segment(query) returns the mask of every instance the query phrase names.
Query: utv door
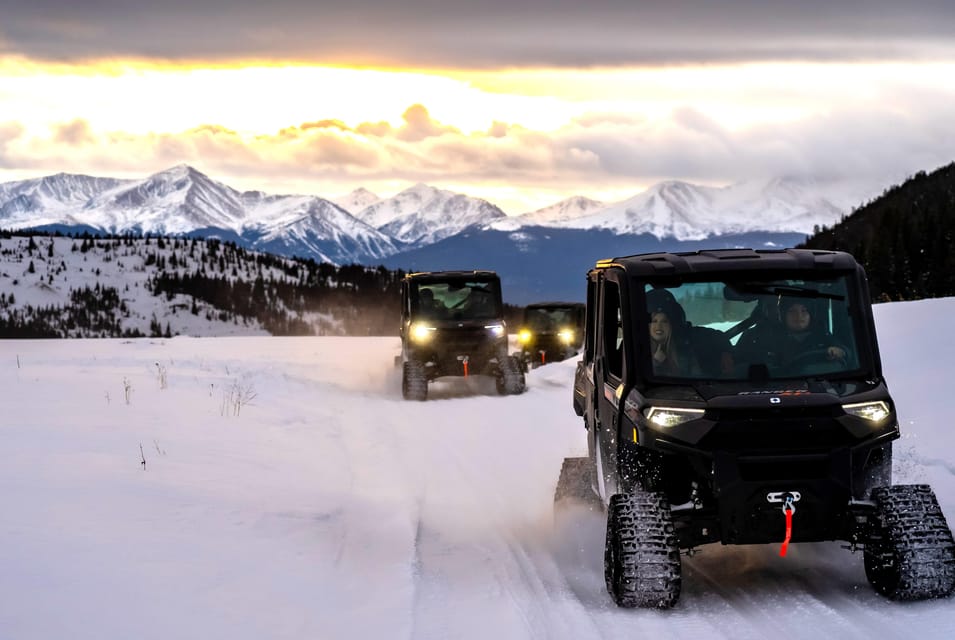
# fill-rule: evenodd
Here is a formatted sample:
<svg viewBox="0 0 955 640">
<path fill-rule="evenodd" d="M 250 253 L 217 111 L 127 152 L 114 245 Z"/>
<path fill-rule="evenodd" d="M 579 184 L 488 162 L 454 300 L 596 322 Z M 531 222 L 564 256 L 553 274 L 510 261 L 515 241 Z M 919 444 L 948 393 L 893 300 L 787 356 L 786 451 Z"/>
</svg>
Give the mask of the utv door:
<svg viewBox="0 0 955 640">
<path fill-rule="evenodd" d="M 596 400 L 595 440 L 598 471 L 598 482 L 602 480 L 602 485 L 598 487 L 605 502 L 619 490 L 617 478 L 617 436 L 619 421 L 619 403 L 622 396 L 625 364 L 626 338 L 624 334 L 621 273 L 613 270 L 605 270 L 600 280 L 597 316 L 597 338 L 595 346 L 594 377 Z"/>
<path fill-rule="evenodd" d="M 594 373 L 595 347 L 597 340 L 597 297 L 599 272 L 591 271 L 588 275 L 586 305 L 580 312 L 583 317 L 579 325 L 583 355 L 576 365 L 573 400 L 575 412 L 584 419 L 591 473 L 591 483 L 595 493 L 600 494 L 600 486 L 597 475 L 595 447 L 597 397 L 596 392 Z"/>
</svg>

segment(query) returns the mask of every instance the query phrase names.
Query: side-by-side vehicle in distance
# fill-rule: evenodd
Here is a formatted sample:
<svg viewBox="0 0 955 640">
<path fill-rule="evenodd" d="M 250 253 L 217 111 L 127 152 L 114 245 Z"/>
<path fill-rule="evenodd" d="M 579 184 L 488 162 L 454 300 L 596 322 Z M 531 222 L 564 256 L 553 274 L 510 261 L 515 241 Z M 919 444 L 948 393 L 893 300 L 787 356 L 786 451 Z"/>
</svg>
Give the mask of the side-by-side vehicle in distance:
<svg viewBox="0 0 955 640">
<path fill-rule="evenodd" d="M 504 315 L 500 279 L 493 271 L 440 271 L 408 274 L 401 283 L 401 321 L 400 332 L 402 351 L 398 359 L 402 367 L 402 389 L 404 398 L 411 400 L 427 400 L 429 382 L 441 377 L 480 375 L 495 377 L 498 392 L 502 394 L 518 394 L 524 391 L 525 377 L 517 359 L 508 354 L 508 335 Z"/>
<path fill-rule="evenodd" d="M 523 319 L 517 333 L 520 350 L 517 354 L 525 368 L 564 360 L 577 354 L 582 344 L 585 321 L 585 304 L 572 302 L 539 302 L 525 306 L 523 314 Z"/>
</svg>

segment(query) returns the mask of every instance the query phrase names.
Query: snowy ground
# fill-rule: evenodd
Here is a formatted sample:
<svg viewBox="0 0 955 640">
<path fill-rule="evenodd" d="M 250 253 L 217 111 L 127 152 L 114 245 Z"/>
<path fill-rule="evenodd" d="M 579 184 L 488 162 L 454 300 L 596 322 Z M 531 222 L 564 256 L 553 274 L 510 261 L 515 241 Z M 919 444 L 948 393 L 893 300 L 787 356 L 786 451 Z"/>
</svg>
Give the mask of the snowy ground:
<svg viewBox="0 0 955 640">
<path fill-rule="evenodd" d="M 440 384 L 426 403 L 404 402 L 392 360 L 398 345 L 394 338 L 245 338 L 150 340 L 0 341 L 0 387 L 4 399 L 0 455 L 0 639 L 9 640 L 64 638 L 383 639 L 713 638 L 955 638 L 955 600 L 895 604 L 873 593 L 865 578 L 861 558 L 833 543 L 795 545 L 780 559 L 777 545 L 746 547 L 709 546 L 685 562 L 681 602 L 671 611 L 622 610 L 613 605 L 602 582 L 603 515 L 585 511 L 554 519 L 552 497 L 562 457 L 585 454 L 583 425 L 571 408 L 572 361 L 530 371 L 525 395 L 500 398 L 489 380 Z M 885 367 L 901 415 L 904 438 L 895 446 L 896 481 L 932 483 L 950 523 L 955 523 L 955 452 L 949 412 L 955 342 L 941 339 L 955 313 L 955 298 L 878 306 L 876 311 Z"/>
</svg>

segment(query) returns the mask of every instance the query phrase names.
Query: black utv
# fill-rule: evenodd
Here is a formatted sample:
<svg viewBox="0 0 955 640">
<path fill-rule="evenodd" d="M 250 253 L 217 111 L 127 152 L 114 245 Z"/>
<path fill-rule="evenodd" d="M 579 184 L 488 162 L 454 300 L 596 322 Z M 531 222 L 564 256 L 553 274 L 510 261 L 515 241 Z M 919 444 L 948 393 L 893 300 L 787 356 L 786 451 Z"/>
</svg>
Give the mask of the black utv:
<svg viewBox="0 0 955 640">
<path fill-rule="evenodd" d="M 838 540 L 862 551 L 866 576 L 875 590 L 891 599 L 912 600 L 947 596 L 955 586 L 955 541 L 929 485 L 892 485 L 892 442 L 900 437 L 896 409 L 883 375 L 865 274 L 850 254 L 828 251 L 734 249 L 630 256 L 601 261 L 588 273 L 586 339 L 574 386 L 573 406 L 586 428 L 589 457 L 565 459 L 555 498 L 591 499 L 606 510 L 605 578 L 609 593 L 618 606 L 668 608 L 677 602 L 681 588 L 681 551 L 707 544 L 778 544 L 783 556 L 789 543 Z"/>
<path fill-rule="evenodd" d="M 584 303 L 564 302 L 540 302 L 527 305 L 524 309 L 522 323 L 518 331 L 518 342 L 521 349 L 517 354 L 521 361 L 524 369 L 563 360 L 577 354 L 582 344 L 585 321 L 585 307 Z"/>
<path fill-rule="evenodd" d="M 408 274 L 401 284 L 401 335 L 402 352 L 398 359 L 402 367 L 402 390 L 405 400 L 427 400 L 429 382 L 441 377 L 479 375 L 494 376 L 500 394 L 519 394 L 524 390 L 525 380 L 518 361 L 508 354 L 508 338 L 499 276 L 491 271 L 440 271 Z"/>
</svg>

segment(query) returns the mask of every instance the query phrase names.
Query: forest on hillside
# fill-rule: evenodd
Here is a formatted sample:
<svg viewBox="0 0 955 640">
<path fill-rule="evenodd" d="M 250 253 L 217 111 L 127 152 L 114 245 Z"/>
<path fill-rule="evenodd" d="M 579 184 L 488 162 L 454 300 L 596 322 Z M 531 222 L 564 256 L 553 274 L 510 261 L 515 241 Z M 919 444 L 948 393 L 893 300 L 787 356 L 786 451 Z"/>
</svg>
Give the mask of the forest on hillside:
<svg viewBox="0 0 955 640">
<path fill-rule="evenodd" d="M 886 190 L 881 196 L 862 206 L 831 228 L 821 228 L 800 246 L 804 248 L 845 251 L 854 255 L 864 267 L 868 275 L 871 297 L 876 301 L 896 301 L 955 296 L 955 162 L 930 173 L 920 172 L 901 184 Z"/>
<path fill-rule="evenodd" d="M 59 234 L 0 232 L 0 338 L 115 337 L 168 337 L 190 333 L 187 327 L 202 321 L 227 332 L 230 326 L 240 328 L 239 334 L 258 328 L 274 336 L 323 335 L 397 335 L 399 325 L 400 283 L 406 272 L 356 264 L 338 265 L 251 251 L 230 242 L 189 237 L 64 235 Z M 506 304 L 506 319 L 516 323 L 523 309 Z"/>
<path fill-rule="evenodd" d="M 104 337 L 171 336 L 180 333 L 178 325 L 184 314 L 203 317 L 205 321 L 241 325 L 255 324 L 273 335 L 385 335 L 396 332 L 399 284 L 404 272 L 356 265 L 339 266 L 248 251 L 231 243 L 210 239 L 119 236 L 108 237 L 0 233 L 0 255 L 6 268 L 0 277 L 0 337 Z M 17 300 L 18 289 L 21 297 L 46 292 L 64 291 L 63 299 L 42 304 Z M 134 322 L 132 308 L 155 306 L 147 322 Z M 27 265 L 18 273 L 6 273 L 10 266 Z"/>
</svg>

